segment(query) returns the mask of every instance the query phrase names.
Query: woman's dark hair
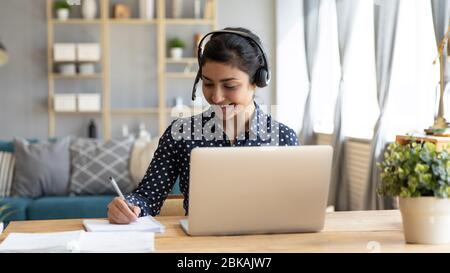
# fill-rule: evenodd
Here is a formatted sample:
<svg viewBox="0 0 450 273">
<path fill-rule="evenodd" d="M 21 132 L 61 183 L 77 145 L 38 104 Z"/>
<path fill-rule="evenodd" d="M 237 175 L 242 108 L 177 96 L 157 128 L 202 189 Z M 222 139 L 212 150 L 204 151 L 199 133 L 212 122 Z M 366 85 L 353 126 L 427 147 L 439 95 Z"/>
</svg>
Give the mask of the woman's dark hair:
<svg viewBox="0 0 450 273">
<path fill-rule="evenodd" d="M 200 63 L 201 68 L 207 61 L 214 61 L 228 64 L 241 70 L 249 75 L 251 84 L 255 83 L 255 75 L 258 69 L 264 65 L 262 53 L 254 42 L 247 38 L 235 34 L 227 33 L 220 33 L 218 34 L 213 34 L 210 40 L 206 43 Z M 262 45 L 260 38 L 248 29 L 242 28 L 234 28 L 228 27 L 223 30 L 229 30 L 243 32 L 248 34 L 261 45 Z"/>
</svg>

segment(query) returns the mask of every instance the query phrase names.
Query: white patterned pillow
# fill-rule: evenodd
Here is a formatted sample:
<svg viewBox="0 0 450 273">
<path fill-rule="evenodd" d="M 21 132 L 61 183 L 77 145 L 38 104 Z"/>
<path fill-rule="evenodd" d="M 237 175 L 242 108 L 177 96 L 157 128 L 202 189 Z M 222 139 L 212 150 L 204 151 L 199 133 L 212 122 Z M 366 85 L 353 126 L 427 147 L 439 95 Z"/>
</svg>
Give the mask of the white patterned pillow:
<svg viewBox="0 0 450 273">
<path fill-rule="evenodd" d="M 13 154 L 8 152 L 0 152 L 0 197 L 6 197 L 10 196 L 12 182 L 13 180 L 13 174 L 15 163 L 15 158 Z"/>
<path fill-rule="evenodd" d="M 71 163 L 72 171 L 70 185 L 70 193 L 78 195 L 116 194 L 113 187 L 109 181 L 110 176 L 114 177 L 123 193 L 127 193 L 135 189 L 131 180 L 129 170 L 129 161 L 132 144 L 132 140 L 128 139 L 120 140 L 111 140 L 106 142 L 90 139 L 80 139 L 74 141 L 70 148 L 71 154 Z"/>
</svg>

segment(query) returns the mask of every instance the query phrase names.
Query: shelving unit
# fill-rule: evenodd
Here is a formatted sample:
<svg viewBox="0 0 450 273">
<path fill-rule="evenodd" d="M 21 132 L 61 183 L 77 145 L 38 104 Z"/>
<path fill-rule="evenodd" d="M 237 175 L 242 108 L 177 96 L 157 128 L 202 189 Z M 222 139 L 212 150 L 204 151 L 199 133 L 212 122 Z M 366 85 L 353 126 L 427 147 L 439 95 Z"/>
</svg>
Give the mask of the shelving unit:
<svg viewBox="0 0 450 273">
<path fill-rule="evenodd" d="M 155 19 L 142 19 L 138 18 L 120 19 L 112 18 L 110 12 L 112 5 L 111 0 L 98 0 L 99 18 L 92 20 L 87 20 L 80 18 L 71 18 L 65 21 L 55 20 L 52 8 L 54 0 L 47 0 L 47 21 L 48 39 L 47 43 L 48 67 L 48 108 L 49 124 L 48 133 L 50 137 L 56 136 L 56 115 L 101 115 L 103 139 L 107 140 L 113 137 L 111 132 L 112 118 L 116 116 L 135 116 L 142 115 L 151 116 L 158 115 L 158 131 L 161 135 L 168 125 L 168 119 L 172 109 L 167 104 L 167 80 L 172 81 L 195 78 L 197 72 L 177 72 L 167 71 L 167 65 L 196 65 L 197 57 L 186 57 L 179 60 L 175 60 L 168 57 L 166 48 L 168 27 L 185 27 L 202 26 L 209 27 L 209 31 L 217 28 L 216 15 L 217 0 L 204 0 L 212 3 L 212 19 L 192 18 L 166 18 L 166 5 L 168 0 L 155 0 Z M 128 107 L 112 109 L 111 104 L 111 90 L 110 60 L 115 57 L 110 55 L 110 28 L 117 25 L 133 28 L 135 26 L 152 26 L 156 28 L 156 40 L 151 40 L 156 48 L 156 60 L 153 60 L 156 67 L 157 90 L 148 90 L 148 92 L 157 92 L 158 100 L 155 107 Z M 53 45 L 55 41 L 55 26 L 66 26 L 64 25 L 100 27 L 99 41 L 102 53 L 101 60 L 98 64 L 101 68 L 101 72 L 91 75 L 62 75 L 55 72 L 53 58 Z M 101 85 L 102 107 L 100 112 L 55 112 L 53 106 L 53 100 L 55 93 L 55 84 L 57 80 L 84 81 L 90 81 L 101 80 Z M 200 108 L 188 107 L 195 113 L 201 112 Z M 191 84 L 185 88 L 191 90 Z"/>
</svg>

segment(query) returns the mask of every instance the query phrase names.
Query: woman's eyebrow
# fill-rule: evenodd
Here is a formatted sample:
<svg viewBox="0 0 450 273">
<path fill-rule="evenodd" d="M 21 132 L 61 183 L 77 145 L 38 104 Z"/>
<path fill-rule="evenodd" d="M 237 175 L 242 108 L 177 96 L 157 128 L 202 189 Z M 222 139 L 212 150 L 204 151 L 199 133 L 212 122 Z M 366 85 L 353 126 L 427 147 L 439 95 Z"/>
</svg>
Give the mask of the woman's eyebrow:
<svg viewBox="0 0 450 273">
<path fill-rule="evenodd" d="M 231 77 L 232 78 L 227 78 L 219 80 L 219 82 L 224 82 L 234 80 L 238 80 L 237 78 Z M 203 78 L 209 81 L 213 81 L 207 77 L 203 75 L 202 76 Z"/>
</svg>

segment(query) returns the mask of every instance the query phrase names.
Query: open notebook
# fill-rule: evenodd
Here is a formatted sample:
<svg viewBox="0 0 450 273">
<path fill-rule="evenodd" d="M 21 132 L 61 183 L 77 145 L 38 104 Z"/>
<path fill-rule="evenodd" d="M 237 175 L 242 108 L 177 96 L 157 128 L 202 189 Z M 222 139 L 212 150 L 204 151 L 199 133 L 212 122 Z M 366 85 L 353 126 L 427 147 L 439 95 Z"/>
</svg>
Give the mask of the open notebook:
<svg viewBox="0 0 450 273">
<path fill-rule="evenodd" d="M 87 231 L 94 232 L 111 232 L 134 231 L 139 231 L 161 233 L 165 233 L 165 227 L 151 216 L 145 216 L 137 219 L 137 221 L 126 225 L 122 224 L 112 224 L 107 220 L 84 220 L 83 224 Z"/>
<path fill-rule="evenodd" d="M 7 237 L 0 245 L 0 252 L 18 252 L 31 253 L 36 252 L 40 253 L 51 252 L 61 253 L 80 252 L 100 252 L 133 253 L 145 253 L 154 251 L 154 232 L 106 232 L 96 233 L 79 230 L 75 231 L 50 233 L 10 233 Z"/>
</svg>

